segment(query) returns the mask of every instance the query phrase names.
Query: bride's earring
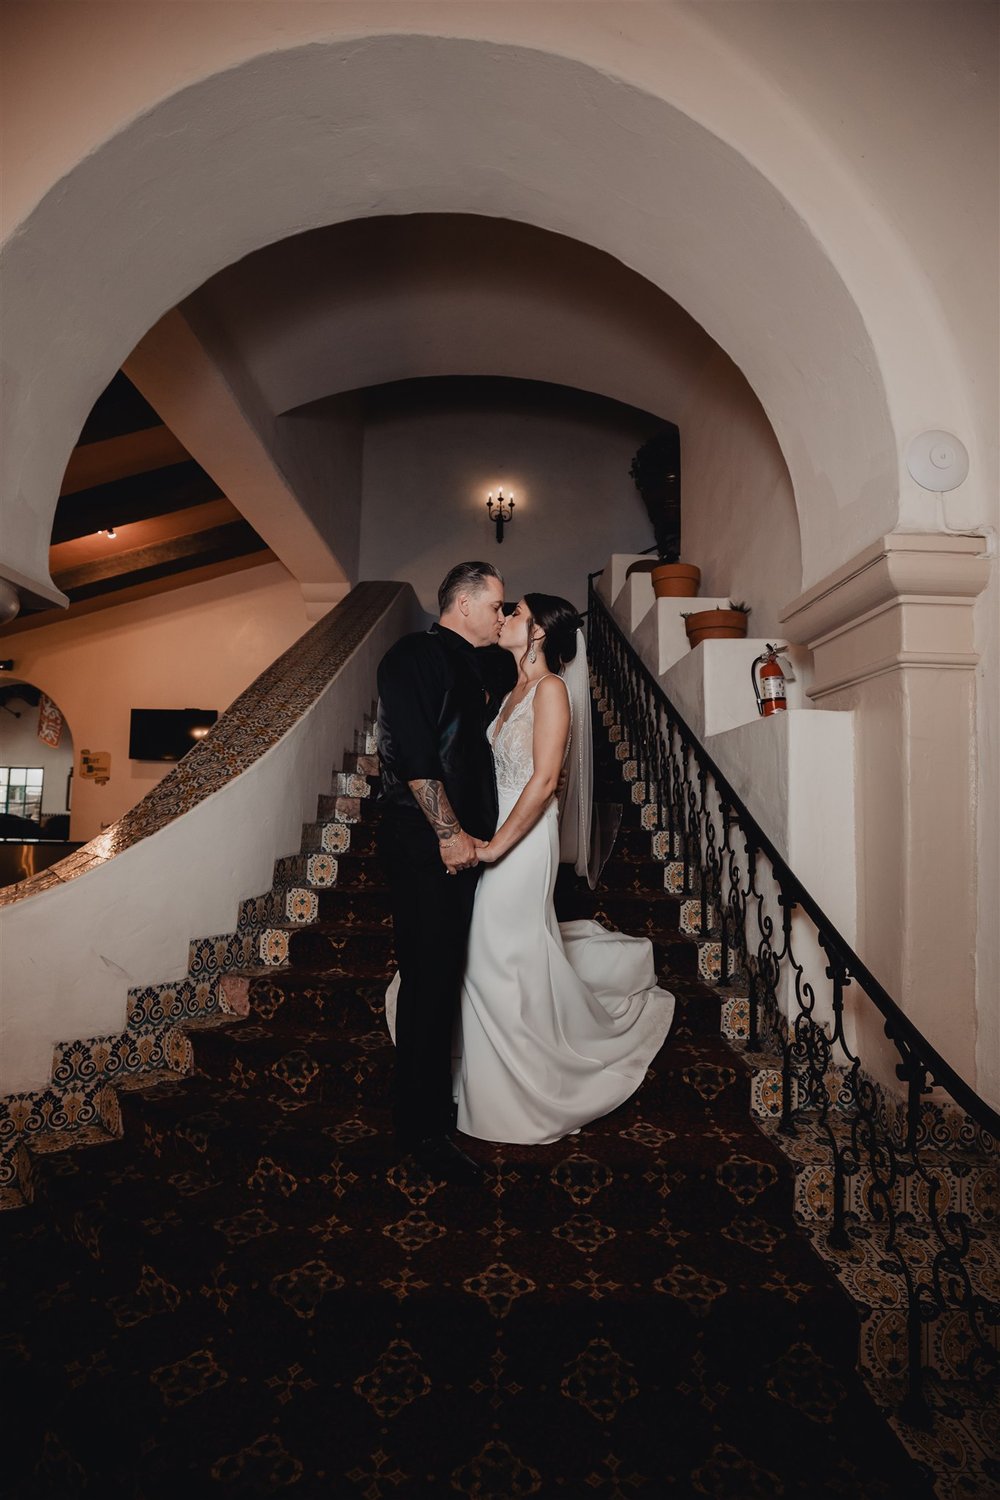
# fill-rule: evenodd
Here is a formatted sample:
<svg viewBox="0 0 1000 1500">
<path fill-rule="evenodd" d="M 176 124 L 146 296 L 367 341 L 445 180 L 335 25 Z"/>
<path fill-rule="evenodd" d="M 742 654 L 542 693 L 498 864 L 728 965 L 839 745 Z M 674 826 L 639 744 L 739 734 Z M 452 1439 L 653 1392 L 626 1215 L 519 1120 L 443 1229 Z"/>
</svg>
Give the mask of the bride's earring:
<svg viewBox="0 0 1000 1500">
<path fill-rule="evenodd" d="M 537 655 L 536 648 L 533 640 L 531 641 L 529 653 L 529 661 L 532 665 L 537 661 Z"/>
</svg>

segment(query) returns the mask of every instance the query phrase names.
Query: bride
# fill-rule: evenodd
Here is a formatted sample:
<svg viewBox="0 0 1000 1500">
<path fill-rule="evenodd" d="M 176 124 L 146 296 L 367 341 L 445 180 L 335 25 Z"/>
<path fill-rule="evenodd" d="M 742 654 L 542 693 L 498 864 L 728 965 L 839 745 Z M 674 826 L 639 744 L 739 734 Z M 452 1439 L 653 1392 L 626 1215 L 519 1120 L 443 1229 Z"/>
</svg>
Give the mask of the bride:
<svg viewBox="0 0 1000 1500">
<path fill-rule="evenodd" d="M 483 871 L 476 894 L 461 1003 L 461 1058 L 457 1068 L 458 1130 L 489 1142 L 550 1144 L 614 1109 L 636 1092 L 670 1028 L 674 997 L 656 986 L 651 942 L 610 931 L 591 921 L 556 922 L 553 897 L 560 853 L 584 875 L 590 862 L 591 740 L 588 676 L 579 615 L 567 600 L 530 592 L 505 621 L 498 641 L 518 662 L 518 679 L 490 728 L 499 800 L 499 826 L 493 837 L 478 849 Z M 568 767 L 561 822 L 556 792 L 563 764 Z"/>
</svg>

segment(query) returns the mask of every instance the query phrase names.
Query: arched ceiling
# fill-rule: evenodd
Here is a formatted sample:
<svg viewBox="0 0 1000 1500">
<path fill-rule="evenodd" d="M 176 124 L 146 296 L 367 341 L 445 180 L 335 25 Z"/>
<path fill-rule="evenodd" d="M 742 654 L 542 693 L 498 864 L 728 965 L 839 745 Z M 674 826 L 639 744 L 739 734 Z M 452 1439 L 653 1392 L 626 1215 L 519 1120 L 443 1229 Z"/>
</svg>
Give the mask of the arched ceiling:
<svg viewBox="0 0 1000 1500">
<path fill-rule="evenodd" d="M 59 482 L 73 439 L 94 399 L 142 333 L 213 274 L 266 245 L 310 229 L 367 217 L 421 213 L 482 213 L 535 225 L 602 249 L 675 297 L 743 369 L 774 427 L 795 487 L 807 574 L 814 576 L 898 517 L 897 457 L 879 358 L 843 274 L 772 180 L 686 110 L 579 60 L 506 44 L 427 36 L 397 35 L 329 40 L 263 55 L 190 85 L 133 119 L 42 198 L 5 247 L 9 294 L 8 341 L 13 373 L 4 410 L 5 575 L 46 595 L 42 566 Z M 706 85 L 718 93 L 722 76 L 708 69 Z M 44 391 L 45 424 L 34 409 Z"/>
<path fill-rule="evenodd" d="M 537 380 L 594 392 L 676 421 L 703 366 L 720 353 L 705 331 L 669 296 L 614 258 L 568 237 L 507 220 L 469 215 L 419 214 L 358 220 L 282 240 L 222 271 L 182 305 L 184 313 L 219 363 L 249 380 L 271 413 L 278 414 L 347 391 L 426 376 L 482 375 Z"/>
</svg>

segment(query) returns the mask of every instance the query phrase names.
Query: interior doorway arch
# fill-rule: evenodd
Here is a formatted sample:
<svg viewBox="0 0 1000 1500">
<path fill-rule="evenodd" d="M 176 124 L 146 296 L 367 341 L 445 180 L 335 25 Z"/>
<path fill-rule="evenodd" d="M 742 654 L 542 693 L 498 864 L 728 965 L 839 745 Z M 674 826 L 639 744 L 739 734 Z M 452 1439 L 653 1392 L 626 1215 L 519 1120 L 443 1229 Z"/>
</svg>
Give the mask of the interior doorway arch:
<svg viewBox="0 0 1000 1500">
<path fill-rule="evenodd" d="M 882 369 L 861 309 L 835 265 L 790 202 L 756 166 L 674 104 L 568 56 L 483 41 L 415 35 L 384 35 L 270 52 L 192 84 L 147 110 L 78 164 L 24 221 L 5 249 L 10 364 L 18 373 L 5 408 L 6 573 L 16 584 L 52 598 L 44 557 L 61 469 L 91 402 L 146 329 L 215 272 L 266 244 L 309 228 L 377 214 L 474 213 L 521 220 L 605 250 L 678 300 L 735 360 L 760 399 L 784 451 L 799 510 L 806 582 L 898 521 L 898 449 Z"/>
<path fill-rule="evenodd" d="M 66 855 L 68 846 L 74 755 L 73 734 L 58 705 L 36 685 L 4 673 L 0 679 L 0 886 L 30 877 Z"/>
</svg>

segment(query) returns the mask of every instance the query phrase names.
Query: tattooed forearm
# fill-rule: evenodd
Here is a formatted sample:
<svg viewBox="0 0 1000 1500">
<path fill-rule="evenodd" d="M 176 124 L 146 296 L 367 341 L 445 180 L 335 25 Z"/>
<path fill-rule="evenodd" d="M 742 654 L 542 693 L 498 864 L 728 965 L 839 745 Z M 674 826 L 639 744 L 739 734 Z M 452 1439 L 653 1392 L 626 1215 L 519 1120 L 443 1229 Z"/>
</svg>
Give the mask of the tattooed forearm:
<svg viewBox="0 0 1000 1500">
<path fill-rule="evenodd" d="M 436 780 L 415 780 L 407 783 L 424 814 L 441 842 L 449 840 L 461 831 L 461 825 L 452 808 L 442 783 Z"/>
</svg>

